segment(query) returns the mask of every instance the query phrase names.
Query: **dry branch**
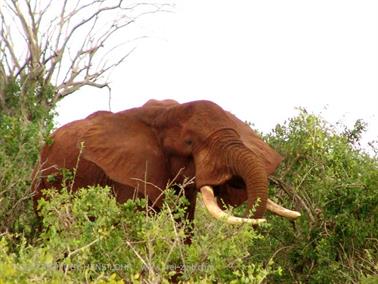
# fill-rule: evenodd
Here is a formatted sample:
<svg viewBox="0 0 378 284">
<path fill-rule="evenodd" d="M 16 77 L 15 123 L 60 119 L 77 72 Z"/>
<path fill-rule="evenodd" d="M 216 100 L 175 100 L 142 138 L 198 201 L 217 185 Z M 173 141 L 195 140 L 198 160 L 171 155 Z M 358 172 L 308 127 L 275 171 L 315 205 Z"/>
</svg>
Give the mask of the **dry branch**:
<svg viewBox="0 0 378 284">
<path fill-rule="evenodd" d="M 308 215 L 308 216 L 312 223 L 316 222 L 315 221 L 314 213 L 311 209 L 311 208 L 303 198 L 290 186 L 278 178 L 273 176 L 269 177 L 269 180 L 285 192 L 288 197 L 295 202 L 298 208 L 298 209 L 302 209 L 305 210 Z"/>
<path fill-rule="evenodd" d="M 141 17 L 153 13 L 170 10 L 173 5 L 144 2 L 133 2 L 122 0 L 66 0 L 55 2 L 43 0 L 2 0 L 0 4 L 0 108 L 4 106 L 5 94 L 1 84 L 9 78 L 18 80 L 23 87 L 20 96 L 24 95 L 30 85 L 37 83 L 38 87 L 52 86 L 56 89 L 53 98 L 40 102 L 53 108 L 57 101 L 85 86 L 100 88 L 109 87 L 109 83 L 105 77 L 106 73 L 123 62 L 134 48 L 124 46 L 131 41 L 118 42 L 120 38 L 127 38 L 123 34 L 124 30 Z"/>
</svg>

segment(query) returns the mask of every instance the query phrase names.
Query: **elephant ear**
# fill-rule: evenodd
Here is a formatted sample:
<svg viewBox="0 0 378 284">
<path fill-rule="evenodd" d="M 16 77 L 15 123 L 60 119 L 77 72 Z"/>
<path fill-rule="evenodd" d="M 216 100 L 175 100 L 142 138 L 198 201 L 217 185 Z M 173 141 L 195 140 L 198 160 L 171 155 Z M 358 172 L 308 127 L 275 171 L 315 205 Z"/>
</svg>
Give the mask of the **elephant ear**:
<svg viewBox="0 0 378 284">
<path fill-rule="evenodd" d="M 150 202 L 155 205 L 160 206 L 162 189 L 166 186 L 167 177 L 165 176 L 166 168 L 164 155 L 159 146 L 157 139 L 152 130 L 148 125 L 140 121 L 133 113 L 123 112 L 117 113 L 104 112 L 87 118 L 90 122 L 90 127 L 85 131 L 80 140 L 85 144 L 82 151 L 83 158 L 94 163 L 102 169 L 110 179 L 119 183 L 135 189 L 143 195 L 149 198 Z"/>
<path fill-rule="evenodd" d="M 231 113 L 227 112 L 230 118 L 234 121 L 236 125 L 236 129 L 240 136 L 242 141 L 248 148 L 259 156 L 264 163 L 267 174 L 269 175 L 273 174 L 276 169 L 284 158 L 272 148 L 264 141 L 261 138 L 258 134 L 254 131 L 245 123 L 240 120 L 235 116 Z"/>
</svg>

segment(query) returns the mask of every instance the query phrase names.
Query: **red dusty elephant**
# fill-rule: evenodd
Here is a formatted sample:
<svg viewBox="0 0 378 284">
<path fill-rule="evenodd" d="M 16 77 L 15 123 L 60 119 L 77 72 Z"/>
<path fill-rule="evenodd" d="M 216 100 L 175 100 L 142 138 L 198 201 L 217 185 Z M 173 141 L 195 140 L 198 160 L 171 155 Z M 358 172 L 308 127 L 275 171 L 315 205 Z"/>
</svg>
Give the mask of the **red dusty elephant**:
<svg viewBox="0 0 378 284">
<path fill-rule="evenodd" d="M 134 197 L 147 197 L 149 204 L 157 210 L 162 206 L 163 192 L 168 182 L 173 180 L 177 183 L 183 182 L 185 178 L 195 177 L 195 182 L 185 188 L 185 195 L 189 201 L 187 213 L 189 219 L 193 219 L 197 192 L 202 192 L 206 207 L 214 217 L 221 218 L 230 223 L 248 222 L 254 224 L 264 221 L 263 216 L 266 209 L 289 219 L 296 219 L 300 214 L 282 207 L 272 202 L 267 195 L 268 175 L 272 174 L 283 158 L 268 145 L 247 125 L 211 101 L 197 101 L 181 104 L 171 100 L 160 101 L 150 100 L 144 106 L 115 113 L 104 111 L 97 112 L 84 119 L 75 121 L 63 126 L 55 131 L 52 136 L 52 142 L 45 145 L 41 151 L 40 162 L 35 171 L 35 181 L 33 185 L 35 203 L 42 195 L 42 189 L 62 186 L 61 168 L 72 170 L 76 169 L 72 190 L 91 185 L 108 185 L 112 188 L 117 200 L 121 202 Z M 259 200 L 253 219 L 243 218 L 228 215 L 217 206 L 216 198 L 223 199 L 224 203 L 237 206 L 246 201 L 249 209 Z"/>
</svg>

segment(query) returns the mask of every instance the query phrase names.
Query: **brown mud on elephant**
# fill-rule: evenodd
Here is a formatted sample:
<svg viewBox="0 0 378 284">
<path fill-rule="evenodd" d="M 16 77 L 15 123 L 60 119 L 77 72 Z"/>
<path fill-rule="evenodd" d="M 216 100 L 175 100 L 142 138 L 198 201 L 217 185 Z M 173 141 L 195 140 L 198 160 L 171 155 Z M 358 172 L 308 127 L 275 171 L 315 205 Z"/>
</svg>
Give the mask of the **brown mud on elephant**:
<svg viewBox="0 0 378 284">
<path fill-rule="evenodd" d="M 184 193 L 188 200 L 187 215 L 191 221 L 194 216 L 197 192 L 201 192 L 207 209 L 215 218 L 221 218 L 230 223 L 246 222 L 256 224 L 266 221 L 263 216 L 266 209 L 289 219 L 296 219 L 300 214 L 282 207 L 271 201 L 267 196 L 268 176 L 272 174 L 283 158 L 263 141 L 251 128 L 231 114 L 210 101 L 197 101 L 181 104 L 171 100 L 160 101 L 150 100 L 144 106 L 115 113 L 104 111 L 97 112 L 84 119 L 72 122 L 58 129 L 53 133 L 51 143 L 46 144 L 41 151 L 40 162 L 36 167 L 33 187 L 35 203 L 42 197 L 41 189 L 62 187 L 61 169 L 75 170 L 75 178 L 72 185 L 72 190 L 91 185 L 110 185 L 118 201 L 123 202 L 131 198 L 140 197 L 148 197 L 149 204 L 157 210 L 162 206 L 163 192 L 168 182 L 175 179 L 176 183 L 182 183 L 187 178 L 195 177 L 195 183 L 185 187 Z M 227 215 L 218 205 L 216 196 L 226 204 L 237 206 L 246 201 L 249 209 L 257 204 L 253 219 Z"/>
</svg>

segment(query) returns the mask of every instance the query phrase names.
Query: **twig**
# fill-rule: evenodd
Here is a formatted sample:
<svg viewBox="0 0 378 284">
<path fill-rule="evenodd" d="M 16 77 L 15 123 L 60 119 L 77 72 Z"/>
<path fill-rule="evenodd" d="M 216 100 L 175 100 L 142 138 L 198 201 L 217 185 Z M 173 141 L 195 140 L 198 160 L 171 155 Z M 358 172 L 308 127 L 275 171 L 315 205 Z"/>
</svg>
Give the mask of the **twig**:
<svg viewBox="0 0 378 284">
<path fill-rule="evenodd" d="M 67 257 L 68 258 L 69 258 L 74 255 L 90 247 L 102 239 L 104 237 L 99 237 L 97 238 L 88 244 L 69 253 Z"/>
<path fill-rule="evenodd" d="M 148 270 L 150 274 L 151 275 L 155 275 L 155 274 L 152 267 L 146 262 L 143 258 L 136 250 L 132 245 L 130 242 L 131 241 L 126 240 L 126 243 L 131 249 L 138 258 Z"/>
<path fill-rule="evenodd" d="M 301 208 L 303 208 L 307 213 L 309 217 L 312 222 L 315 222 L 315 218 L 311 210 L 307 205 L 305 201 L 288 185 L 278 178 L 276 177 L 270 176 L 269 179 L 271 181 L 285 192 L 291 199 L 295 200 L 300 203 Z"/>
<path fill-rule="evenodd" d="M 167 206 L 169 214 L 171 219 L 172 225 L 175 235 L 175 241 L 170 250 L 167 257 L 166 258 L 168 262 L 169 258 L 169 257 L 173 251 L 177 243 L 179 243 L 179 246 L 178 246 L 181 258 L 181 259 L 183 263 L 184 270 L 186 270 L 186 265 L 184 255 L 182 249 L 182 243 L 177 231 L 176 225 L 176 221 L 174 219 L 171 209 Z"/>
</svg>

